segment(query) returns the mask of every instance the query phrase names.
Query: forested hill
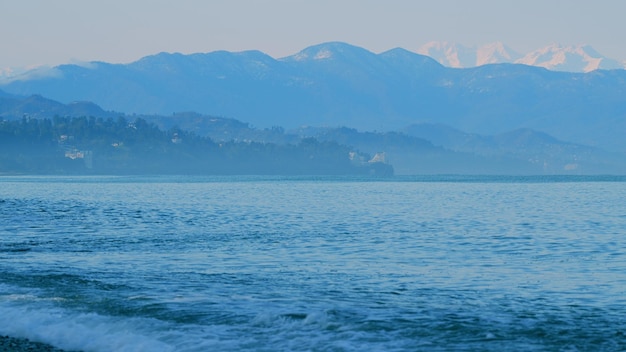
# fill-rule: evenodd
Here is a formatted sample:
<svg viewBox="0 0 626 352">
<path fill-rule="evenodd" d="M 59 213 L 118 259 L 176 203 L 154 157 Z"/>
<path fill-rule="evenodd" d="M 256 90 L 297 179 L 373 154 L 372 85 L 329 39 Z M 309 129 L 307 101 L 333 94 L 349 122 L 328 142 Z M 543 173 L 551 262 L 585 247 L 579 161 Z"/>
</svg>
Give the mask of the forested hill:
<svg viewBox="0 0 626 352">
<path fill-rule="evenodd" d="M 560 140 L 597 147 L 614 152 L 626 152 L 626 140 L 622 134 L 626 129 L 626 70 L 599 70 L 587 73 L 554 72 L 542 68 L 516 64 L 495 64 L 462 69 L 444 67 L 431 58 L 401 49 L 377 53 L 345 43 L 331 42 L 312 46 L 286 58 L 276 59 L 257 51 L 249 51 L 236 53 L 223 51 L 193 54 L 159 53 L 125 65 L 93 62 L 88 65 L 62 65 L 48 70 L 32 72 L 0 82 L 0 88 L 9 94 L 27 96 L 38 94 L 66 104 L 76 101 L 93 101 L 105 110 L 136 114 L 168 115 L 174 112 L 194 111 L 204 115 L 231 117 L 261 128 L 276 126 L 291 129 L 303 126 L 345 126 L 365 131 L 394 131 L 416 123 L 444 124 L 469 133 L 484 135 L 493 135 L 524 128 L 544 132 Z"/>
<path fill-rule="evenodd" d="M 390 175 L 394 172 L 390 165 L 380 162 L 368 162 L 373 157 L 334 142 L 321 142 L 313 138 L 304 139 L 295 144 L 280 145 L 271 143 L 247 142 L 215 142 L 208 138 L 175 128 L 165 131 L 141 118 L 131 122 L 122 117 L 105 119 L 92 117 L 55 117 L 51 119 L 24 118 L 20 120 L 0 121 L 0 174 L 194 174 L 217 175 L 223 174 L 294 175 L 326 175 L 359 174 Z"/>
</svg>

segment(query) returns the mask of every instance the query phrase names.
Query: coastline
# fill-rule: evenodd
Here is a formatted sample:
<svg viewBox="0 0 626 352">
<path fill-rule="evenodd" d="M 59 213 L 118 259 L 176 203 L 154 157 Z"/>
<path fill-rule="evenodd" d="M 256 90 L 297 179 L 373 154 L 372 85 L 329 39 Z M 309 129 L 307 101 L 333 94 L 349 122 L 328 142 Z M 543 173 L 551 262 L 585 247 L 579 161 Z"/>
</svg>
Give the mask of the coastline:
<svg viewBox="0 0 626 352">
<path fill-rule="evenodd" d="M 48 344 L 37 342 L 22 338 L 17 338 L 9 336 L 0 335 L 0 351 L 3 352 L 68 352 Z"/>
</svg>

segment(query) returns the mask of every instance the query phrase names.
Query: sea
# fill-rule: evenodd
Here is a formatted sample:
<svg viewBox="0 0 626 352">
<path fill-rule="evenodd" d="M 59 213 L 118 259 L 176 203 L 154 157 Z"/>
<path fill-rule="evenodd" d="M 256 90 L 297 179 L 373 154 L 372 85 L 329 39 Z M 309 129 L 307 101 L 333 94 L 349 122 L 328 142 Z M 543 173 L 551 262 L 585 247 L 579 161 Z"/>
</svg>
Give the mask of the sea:
<svg viewBox="0 0 626 352">
<path fill-rule="evenodd" d="M 83 177 L 0 176 L 0 334 L 24 338 L 75 351 L 591 351 L 626 351 L 626 177 L 598 176 L 434 176 L 378 178 L 358 177 L 289 177 L 87 176 Z"/>
</svg>

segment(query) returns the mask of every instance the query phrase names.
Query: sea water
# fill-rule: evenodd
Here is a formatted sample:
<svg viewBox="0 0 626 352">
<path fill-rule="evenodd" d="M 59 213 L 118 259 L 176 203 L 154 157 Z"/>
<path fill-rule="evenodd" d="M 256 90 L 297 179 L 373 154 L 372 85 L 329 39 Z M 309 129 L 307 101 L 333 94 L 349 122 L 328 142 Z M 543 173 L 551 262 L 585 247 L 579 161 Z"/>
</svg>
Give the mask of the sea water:
<svg viewBox="0 0 626 352">
<path fill-rule="evenodd" d="M 508 350 L 593 351 L 626 351 L 626 178 L 583 178 L 447 177 L 371 179 L 337 178 L 45 177 L 1 177 L 0 182 L 0 334 L 32 339 L 70 350 L 101 351 L 496 351 Z"/>
</svg>

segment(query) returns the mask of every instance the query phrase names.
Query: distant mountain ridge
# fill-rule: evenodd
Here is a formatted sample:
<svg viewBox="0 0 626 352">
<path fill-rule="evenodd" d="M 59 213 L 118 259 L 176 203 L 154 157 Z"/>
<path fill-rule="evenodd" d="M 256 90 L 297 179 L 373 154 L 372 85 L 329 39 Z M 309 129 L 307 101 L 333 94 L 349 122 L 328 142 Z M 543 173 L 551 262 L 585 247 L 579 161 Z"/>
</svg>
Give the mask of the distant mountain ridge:
<svg viewBox="0 0 626 352">
<path fill-rule="evenodd" d="M 599 70 L 587 73 L 557 72 L 531 66 L 511 64 L 491 64 L 473 68 L 455 69 L 445 67 L 429 57 L 398 48 L 378 54 L 346 43 L 332 42 L 311 46 L 289 57 L 275 59 L 259 51 L 233 52 L 221 51 L 188 55 L 164 53 L 149 56 L 129 64 L 114 64 L 95 62 L 85 65 L 62 65 L 51 69 L 51 75 L 26 75 L 0 84 L 0 88 L 9 94 L 28 96 L 37 94 L 65 103 L 76 101 L 93 101 L 108 111 L 122 111 L 126 113 L 169 115 L 176 112 L 193 111 L 208 115 L 236 118 L 257 127 L 280 126 L 291 129 L 304 125 L 333 127 L 346 126 L 360 130 L 392 131 L 416 123 L 441 123 L 471 133 L 492 135 L 525 128 L 545 132 L 561 140 L 598 147 L 614 151 L 626 152 L 626 140 L 622 134 L 626 129 L 626 70 Z M 488 51 L 504 55 L 501 47 L 495 46 Z"/>
<path fill-rule="evenodd" d="M 599 53 L 589 45 L 577 45 L 565 46 L 558 44 L 552 44 L 525 54 L 521 54 L 513 50 L 501 42 L 496 42 L 477 47 L 468 47 L 454 42 L 429 42 L 420 47 L 416 52 L 433 58 L 444 66 L 456 68 L 469 68 L 489 64 L 510 63 L 541 67 L 555 71 L 574 72 L 589 72 L 600 69 L 605 70 L 626 68 L 626 62 L 621 62 L 617 60 L 608 58 Z"/>
<path fill-rule="evenodd" d="M 15 119 L 23 117 L 32 118 L 51 118 L 55 116 L 95 116 L 104 118 L 118 116 L 120 114 L 104 110 L 94 103 L 85 101 L 76 101 L 65 104 L 44 97 L 40 95 L 33 95 L 29 97 L 21 97 L 8 94 L 0 90 L 0 119 Z"/>
<path fill-rule="evenodd" d="M 604 57 L 589 45 L 565 46 L 554 44 L 543 48 L 539 49 L 529 53 L 515 62 L 528 65 L 542 67 L 552 70 L 572 72 L 589 72 L 600 69 L 606 70 L 615 69 L 624 69 L 625 65 L 615 60 Z"/>
<path fill-rule="evenodd" d="M 409 125 L 398 131 L 381 132 L 361 131 L 346 127 L 320 127 L 306 126 L 288 130 L 278 126 L 260 129 L 238 120 L 189 112 L 179 113 L 167 116 L 151 115 L 129 115 L 105 111 L 89 101 L 64 104 L 39 96 L 24 97 L 12 96 L 0 91 L 0 135 L 5 130 L 0 142 L 4 149 L 4 157 L 0 156 L 0 173 L 6 172 L 11 160 L 15 161 L 15 144 L 7 143 L 7 139 L 16 138 L 6 134 L 8 126 L 18 124 L 40 142 L 51 142 L 43 135 L 51 125 L 37 122 L 45 119 L 59 121 L 62 125 L 76 118 L 80 126 L 126 126 L 128 120 L 133 125 L 147 126 L 146 121 L 168 134 L 175 145 L 207 137 L 219 144 L 247 146 L 251 143 L 256 145 L 295 146 L 312 139 L 325 143 L 333 143 L 349 148 L 351 161 L 364 165 L 369 161 L 362 156 L 368 155 L 391 164 L 398 174 L 626 174 L 626 155 L 611 153 L 592 147 L 561 141 L 545 133 L 529 129 L 520 129 L 488 136 L 464 132 L 446 125 L 422 123 Z M 129 142 L 125 137 L 108 136 L 108 141 L 101 136 L 96 139 L 108 146 L 118 147 Z M 56 159 L 63 157 L 63 153 L 50 154 L 44 150 L 31 156 L 45 159 L 44 154 Z M 23 146 L 32 147 L 36 141 L 23 140 Z M 115 172 L 131 172 L 125 168 Z M 257 169 L 269 172 L 267 168 Z"/>
<path fill-rule="evenodd" d="M 475 48 L 467 47 L 457 43 L 449 42 L 430 42 L 418 48 L 417 53 L 431 57 L 446 67 L 461 68 L 467 68 L 485 65 L 486 64 L 513 63 L 523 56 L 502 43 L 496 42 L 488 44 Z"/>
</svg>

